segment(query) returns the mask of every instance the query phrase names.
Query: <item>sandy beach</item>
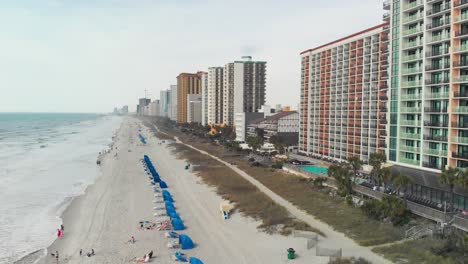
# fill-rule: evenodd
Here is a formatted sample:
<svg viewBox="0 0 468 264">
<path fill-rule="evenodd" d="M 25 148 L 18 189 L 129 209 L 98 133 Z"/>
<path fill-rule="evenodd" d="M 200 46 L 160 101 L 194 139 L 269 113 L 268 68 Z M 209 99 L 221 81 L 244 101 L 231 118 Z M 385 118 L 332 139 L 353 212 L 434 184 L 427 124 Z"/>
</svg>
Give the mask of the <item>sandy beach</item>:
<svg viewBox="0 0 468 264">
<path fill-rule="evenodd" d="M 154 253 L 153 263 L 175 263 L 170 256 L 176 251 L 167 249 L 166 245 L 170 240 L 164 237 L 164 232 L 153 230 L 138 230 L 138 222 L 144 220 L 153 220 L 154 194 L 140 162 L 144 154 L 148 154 L 159 173 L 169 186 L 169 190 L 174 198 L 177 209 L 187 228 L 182 233 L 189 235 L 197 246 L 184 252 L 189 256 L 198 257 L 205 263 L 288 263 L 286 249 L 290 247 L 296 249 L 298 257 L 294 263 L 328 263 L 328 258 L 315 256 L 315 250 L 306 250 L 306 239 L 265 234 L 256 230 L 259 223 L 235 212 L 229 220 L 223 220 L 219 212 L 219 205 L 221 198 L 217 196 L 213 189 L 201 183 L 198 177 L 184 169 L 185 161 L 176 159 L 171 152 L 171 147 L 166 144 L 161 144 L 144 128 L 142 133 L 147 139 L 147 145 L 142 145 L 138 139 L 138 128 L 142 124 L 135 118 L 126 118 L 115 138 L 113 152 L 102 157 L 102 174 L 93 185 L 88 188 L 85 195 L 76 198 L 64 213 L 63 218 L 65 230 L 63 237 L 55 241 L 48 249 L 48 254 L 39 263 L 56 263 L 56 259 L 50 256 L 50 252 L 59 252 L 59 263 L 132 263 L 136 257 L 141 257 L 153 249 Z M 89 257 L 78 255 L 81 248 L 84 254 L 94 248 L 95 256 Z M 127 242 L 133 234 L 137 242 L 133 244 Z"/>
</svg>

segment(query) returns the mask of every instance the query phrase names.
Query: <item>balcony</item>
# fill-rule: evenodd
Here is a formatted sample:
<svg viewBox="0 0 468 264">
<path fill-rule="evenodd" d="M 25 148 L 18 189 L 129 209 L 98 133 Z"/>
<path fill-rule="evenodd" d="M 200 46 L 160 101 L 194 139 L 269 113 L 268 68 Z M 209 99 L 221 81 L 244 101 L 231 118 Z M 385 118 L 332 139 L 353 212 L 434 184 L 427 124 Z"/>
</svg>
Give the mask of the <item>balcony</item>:
<svg viewBox="0 0 468 264">
<path fill-rule="evenodd" d="M 468 153 L 460 152 L 452 152 L 452 157 L 455 158 L 460 159 L 464 159 L 468 160 Z"/>
<path fill-rule="evenodd" d="M 419 160 L 409 159 L 402 157 L 400 157 L 399 160 L 399 162 L 408 164 L 416 166 L 419 166 L 420 162 Z"/>
<path fill-rule="evenodd" d="M 454 107 L 453 110 L 454 113 L 459 113 L 468 114 L 468 106 L 457 106 L 459 107 Z"/>
<path fill-rule="evenodd" d="M 414 41 L 410 42 L 407 42 L 403 44 L 403 49 L 407 49 L 414 48 L 420 46 L 422 46 L 422 42 L 418 41 Z"/>
<path fill-rule="evenodd" d="M 406 23 L 415 22 L 416 20 L 423 19 L 423 15 L 421 13 L 417 13 L 417 14 L 410 16 L 404 17 L 403 19 L 403 23 Z"/>
<path fill-rule="evenodd" d="M 402 57 L 402 62 L 405 62 L 417 60 L 421 60 L 422 58 L 421 54 L 414 54 L 412 55 L 407 55 Z M 467 44 L 467 48 L 468 50 L 468 46 Z"/>
<path fill-rule="evenodd" d="M 453 82 L 456 83 L 461 83 L 468 82 L 468 75 L 459 75 L 461 76 L 456 76 L 453 78 Z"/>
<path fill-rule="evenodd" d="M 430 9 L 426 11 L 427 16 L 435 15 L 442 12 L 450 10 L 451 6 L 450 3 L 448 3 L 441 5 L 440 8 L 436 8 Z"/>
<path fill-rule="evenodd" d="M 415 34 L 421 33 L 423 32 L 421 28 L 411 28 L 413 29 L 408 29 L 403 31 L 402 34 L 403 36 L 407 36 Z"/>
<path fill-rule="evenodd" d="M 425 68 L 426 71 L 432 71 L 439 70 L 448 69 L 450 68 L 450 64 L 449 63 L 445 63 L 443 64 L 437 64 L 427 65 Z"/>
<path fill-rule="evenodd" d="M 447 84 L 451 81 L 448 79 L 442 78 L 444 79 L 430 79 L 425 81 L 425 84 L 428 85 L 434 85 L 443 84 Z"/>
<path fill-rule="evenodd" d="M 421 111 L 421 109 L 417 107 L 401 107 L 400 110 L 401 113 L 420 113 Z"/>
<path fill-rule="evenodd" d="M 391 7 L 390 0 L 387 0 L 383 2 L 383 9 L 386 10 L 390 10 L 390 5 Z"/>
<path fill-rule="evenodd" d="M 419 126 L 417 127 L 421 126 L 421 121 L 417 120 L 402 120 L 400 123 L 400 125 L 405 126 Z M 419 138 L 419 135 L 418 136 Z"/>
<path fill-rule="evenodd" d="M 448 122 L 441 122 L 429 121 L 425 121 L 424 124 L 424 126 L 437 127 L 441 127 L 445 128 L 448 127 Z"/>
<path fill-rule="evenodd" d="M 433 149 L 429 148 L 424 148 L 423 153 L 427 155 L 440 156 L 447 157 L 448 155 L 448 151 L 446 150 Z"/>
<path fill-rule="evenodd" d="M 468 4 L 468 0 L 455 0 L 454 2 L 454 6 L 455 8 L 459 8 L 459 7 L 464 5 L 467 4 Z"/>
<path fill-rule="evenodd" d="M 427 24 L 426 27 L 426 29 L 430 30 L 431 29 L 437 28 L 445 25 L 449 25 L 450 23 L 450 19 L 447 19 L 448 18 L 439 21 L 442 21 L 440 22 Z"/>
<path fill-rule="evenodd" d="M 428 39 L 427 43 L 432 43 L 442 41 L 449 41 L 450 39 L 450 35 L 446 34 L 441 34 L 439 35 L 433 36 L 429 38 Z"/>
<path fill-rule="evenodd" d="M 467 91 L 459 92 L 460 91 L 455 91 L 454 93 L 454 97 L 457 98 L 468 98 L 468 89 Z"/>
<path fill-rule="evenodd" d="M 456 53 L 461 52 L 467 52 L 468 50 L 468 44 L 461 44 L 463 45 L 455 46 L 452 48 L 454 50 L 452 51 Z"/>
<path fill-rule="evenodd" d="M 400 100 L 421 100 L 421 94 L 403 94 L 400 96 Z"/>
<path fill-rule="evenodd" d="M 461 144 L 468 144 L 468 137 L 455 137 L 454 139 L 453 137 L 453 142 Z"/>
<path fill-rule="evenodd" d="M 420 148 L 412 146 L 410 146 L 400 145 L 400 151 L 411 152 L 418 153 L 420 152 Z"/>
<path fill-rule="evenodd" d="M 425 107 L 424 110 L 425 113 L 447 113 L 447 107 Z"/>
<path fill-rule="evenodd" d="M 456 16 L 454 16 L 454 19 L 455 23 L 461 22 L 467 20 L 468 18 L 468 13 L 463 13 L 463 14 Z"/>
<path fill-rule="evenodd" d="M 442 166 L 436 163 L 427 162 L 423 162 L 423 167 L 435 169 L 441 170 L 442 168 Z"/>
<path fill-rule="evenodd" d="M 454 128 L 468 129 L 468 123 L 466 122 L 460 122 L 462 123 L 456 122 L 452 122 L 451 126 Z"/>
<path fill-rule="evenodd" d="M 426 56 L 429 57 L 433 57 L 440 56 L 448 54 L 449 50 L 447 49 L 439 49 L 441 50 L 437 50 L 426 52 Z"/>
<path fill-rule="evenodd" d="M 406 75 L 407 74 L 417 74 L 422 72 L 422 69 L 420 68 L 407 68 L 402 70 L 402 74 Z"/>
<path fill-rule="evenodd" d="M 437 135 L 425 135 L 423 136 L 424 140 L 431 141 L 444 142 L 448 142 L 448 140 L 447 136 Z"/>
<path fill-rule="evenodd" d="M 419 134 L 402 133 L 401 134 L 400 132 L 400 137 L 403 138 L 411 139 L 415 139 L 419 140 L 421 137 L 421 135 Z"/>
<path fill-rule="evenodd" d="M 460 37 L 468 35 L 468 30 L 464 29 L 466 30 L 463 30 L 455 31 L 455 37 Z"/>
<path fill-rule="evenodd" d="M 420 81 L 405 81 L 401 83 L 401 87 L 404 88 L 415 87 L 422 86 L 422 82 Z"/>
</svg>

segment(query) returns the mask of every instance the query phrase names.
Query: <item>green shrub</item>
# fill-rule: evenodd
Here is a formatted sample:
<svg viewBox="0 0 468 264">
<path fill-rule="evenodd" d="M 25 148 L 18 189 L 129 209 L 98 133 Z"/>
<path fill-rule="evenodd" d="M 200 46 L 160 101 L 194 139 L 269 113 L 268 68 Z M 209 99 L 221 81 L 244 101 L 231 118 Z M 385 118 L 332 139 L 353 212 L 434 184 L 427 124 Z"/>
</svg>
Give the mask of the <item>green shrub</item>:
<svg viewBox="0 0 468 264">
<path fill-rule="evenodd" d="M 410 219 L 410 214 L 404 201 L 395 197 L 390 196 L 386 196 L 381 201 L 372 199 L 367 201 L 361 206 L 361 210 L 369 217 L 377 220 L 382 220 L 388 217 L 394 225 L 403 225 L 407 223 Z"/>
</svg>

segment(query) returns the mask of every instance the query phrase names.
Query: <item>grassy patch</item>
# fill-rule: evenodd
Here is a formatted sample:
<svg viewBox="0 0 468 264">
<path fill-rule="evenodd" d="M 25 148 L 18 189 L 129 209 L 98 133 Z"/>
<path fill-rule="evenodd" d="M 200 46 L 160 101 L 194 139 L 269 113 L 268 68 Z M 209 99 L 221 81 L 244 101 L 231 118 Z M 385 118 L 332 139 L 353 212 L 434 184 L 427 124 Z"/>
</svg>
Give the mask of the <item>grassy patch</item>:
<svg viewBox="0 0 468 264">
<path fill-rule="evenodd" d="M 393 245 L 384 247 L 378 247 L 373 249 L 373 251 L 384 256 L 392 261 L 396 263 L 414 263 L 437 264 L 448 264 L 465 263 L 461 256 L 460 261 L 456 261 L 457 256 L 438 256 L 433 252 L 443 247 L 447 240 L 435 239 L 428 239 L 423 239 L 407 241 L 403 243 Z"/>
<path fill-rule="evenodd" d="M 286 209 L 275 202 L 238 174 L 221 163 L 208 156 L 204 155 L 181 144 L 171 144 L 176 148 L 174 152 L 178 155 L 179 158 L 188 160 L 193 166 L 194 172 L 207 184 L 216 188 L 218 195 L 234 203 L 236 209 L 244 215 L 251 217 L 262 222 L 258 228 L 269 233 L 274 233 L 278 232 L 285 235 L 290 234 L 292 230 L 301 230 L 312 231 L 323 235 L 323 233 L 303 222 L 291 217 Z"/>
</svg>

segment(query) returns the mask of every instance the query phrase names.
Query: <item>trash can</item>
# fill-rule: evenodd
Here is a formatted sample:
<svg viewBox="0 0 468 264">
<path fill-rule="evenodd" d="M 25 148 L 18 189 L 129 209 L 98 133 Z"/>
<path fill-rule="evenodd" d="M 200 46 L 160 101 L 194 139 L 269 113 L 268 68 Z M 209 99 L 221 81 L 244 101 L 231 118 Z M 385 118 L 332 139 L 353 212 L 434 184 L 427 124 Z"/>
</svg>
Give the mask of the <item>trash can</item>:
<svg viewBox="0 0 468 264">
<path fill-rule="evenodd" d="M 292 248 L 290 248 L 287 250 L 288 254 L 288 259 L 295 259 L 295 250 Z"/>
</svg>

